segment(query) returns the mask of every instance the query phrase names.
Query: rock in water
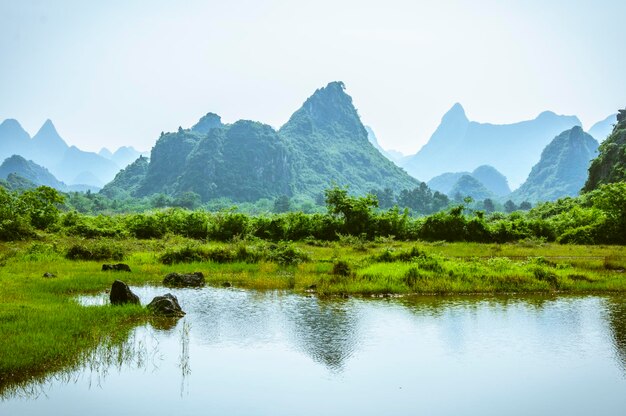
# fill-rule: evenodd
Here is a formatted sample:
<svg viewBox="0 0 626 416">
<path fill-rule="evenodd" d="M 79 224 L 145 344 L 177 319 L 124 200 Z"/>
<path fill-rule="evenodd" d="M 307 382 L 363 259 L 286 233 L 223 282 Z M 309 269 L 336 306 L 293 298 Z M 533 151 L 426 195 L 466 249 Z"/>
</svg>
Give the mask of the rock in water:
<svg viewBox="0 0 626 416">
<path fill-rule="evenodd" d="M 154 314 L 167 317 L 181 317 L 185 315 L 185 313 L 181 308 L 175 296 L 169 293 L 162 296 L 155 297 L 147 306 Z"/>
<path fill-rule="evenodd" d="M 164 278 L 163 283 L 165 286 L 172 287 L 201 287 L 205 285 L 205 278 L 201 272 L 195 272 L 190 274 L 174 273 L 170 273 Z"/>
<path fill-rule="evenodd" d="M 121 281 L 117 280 L 113 282 L 110 292 L 110 300 L 111 304 L 116 305 L 120 305 L 128 303 L 140 304 L 138 296 L 131 291 L 127 284 Z"/>
<path fill-rule="evenodd" d="M 102 267 L 102 271 L 122 271 L 131 272 L 131 271 L 130 267 L 126 264 L 119 263 L 117 264 L 103 264 Z"/>
</svg>

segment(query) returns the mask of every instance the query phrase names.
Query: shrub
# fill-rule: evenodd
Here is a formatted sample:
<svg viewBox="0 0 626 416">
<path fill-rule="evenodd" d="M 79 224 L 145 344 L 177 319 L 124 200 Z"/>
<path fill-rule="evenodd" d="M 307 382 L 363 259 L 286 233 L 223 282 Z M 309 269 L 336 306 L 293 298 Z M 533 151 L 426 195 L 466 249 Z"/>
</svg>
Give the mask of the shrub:
<svg viewBox="0 0 626 416">
<path fill-rule="evenodd" d="M 351 268 L 348 262 L 342 260 L 338 260 L 334 262 L 332 272 L 331 272 L 333 275 L 346 277 L 351 275 Z"/>
<path fill-rule="evenodd" d="M 125 255 L 124 249 L 120 244 L 105 240 L 101 240 L 99 241 L 86 241 L 82 243 L 72 245 L 68 250 L 66 254 L 66 258 L 72 260 L 122 260 Z"/>
<path fill-rule="evenodd" d="M 408 269 L 403 278 L 404 283 L 409 287 L 412 288 L 416 285 L 419 280 L 425 277 L 426 276 L 422 275 L 417 267 L 412 267 Z"/>
<path fill-rule="evenodd" d="M 534 266 L 532 270 L 534 277 L 538 280 L 544 281 L 548 283 L 553 287 L 558 288 L 559 284 L 557 275 L 553 272 L 541 266 Z"/>
<path fill-rule="evenodd" d="M 293 265 L 308 261 L 311 260 L 310 259 L 307 253 L 289 243 L 281 242 L 276 245 L 271 245 L 267 256 L 267 260 L 274 261 L 279 264 L 284 265 Z"/>
</svg>

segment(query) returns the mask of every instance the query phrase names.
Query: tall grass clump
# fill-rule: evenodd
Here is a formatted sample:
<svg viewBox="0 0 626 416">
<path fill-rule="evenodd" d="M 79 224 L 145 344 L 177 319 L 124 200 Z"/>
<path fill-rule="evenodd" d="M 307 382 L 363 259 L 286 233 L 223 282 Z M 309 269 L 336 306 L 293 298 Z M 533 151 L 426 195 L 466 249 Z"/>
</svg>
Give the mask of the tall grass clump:
<svg viewBox="0 0 626 416">
<path fill-rule="evenodd" d="M 123 260 L 125 253 L 124 247 L 119 243 L 109 240 L 85 240 L 85 241 L 71 245 L 68 249 L 65 256 L 67 259 L 74 260 L 91 260 L 95 261 L 104 260 Z"/>
</svg>

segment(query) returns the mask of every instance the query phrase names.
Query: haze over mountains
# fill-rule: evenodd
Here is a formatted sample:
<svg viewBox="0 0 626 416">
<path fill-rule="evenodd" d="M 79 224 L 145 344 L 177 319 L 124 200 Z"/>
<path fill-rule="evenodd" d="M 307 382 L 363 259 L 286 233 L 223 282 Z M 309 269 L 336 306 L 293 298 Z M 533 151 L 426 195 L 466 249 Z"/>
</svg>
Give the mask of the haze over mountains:
<svg viewBox="0 0 626 416">
<path fill-rule="evenodd" d="M 468 119 L 462 106 L 457 103 L 443 117 L 441 123 L 428 142 L 415 154 L 404 159 L 401 164 L 410 174 L 419 179 L 428 181 L 433 177 L 446 172 L 470 171 L 481 165 L 491 165 L 506 176 L 511 186 L 515 188 L 525 180 L 531 168 L 538 160 L 541 152 L 551 139 L 563 131 L 581 124 L 576 116 L 561 116 L 548 111 L 541 113 L 536 119 L 507 125 L 498 125 L 474 122 Z"/>
<path fill-rule="evenodd" d="M 0 171 L 3 179 L 14 172 L 32 183 L 49 185 L 61 190 L 94 189 L 106 185 L 103 191 L 106 195 L 143 197 L 159 193 L 173 196 L 193 192 L 204 201 L 216 198 L 228 198 L 234 201 L 252 201 L 284 195 L 317 198 L 332 184 L 349 186 L 351 192 L 358 194 L 387 188 L 396 192 L 417 187 L 420 179 L 429 178 L 429 187 L 453 197 L 470 195 L 475 199 L 493 198 L 536 201 L 576 195 L 586 177 L 586 170 L 598 144 L 590 135 L 583 132 L 577 117 L 557 115 L 547 110 L 534 119 L 506 125 L 498 125 L 469 121 L 461 104 L 455 104 L 445 115 L 427 144 L 414 155 L 404 157 L 399 153 L 383 149 L 371 128 L 363 124 L 342 82 L 331 82 L 326 87 L 316 90 L 278 131 L 263 123 L 245 120 L 225 125 L 217 114 L 208 113 L 192 127 L 161 135 L 148 158 L 128 145 L 113 152 L 103 147 L 98 153 L 86 152 L 65 143 L 49 119 L 32 139 L 16 120 L 7 119 L 0 126 L 0 159 L 16 154 L 21 158 L 10 158 Z M 592 126 L 590 132 L 598 138 L 609 135 L 619 115 L 612 115 Z M 512 194 L 509 184 L 514 188 L 520 182 L 524 186 Z M 615 147 L 615 137 L 606 147 Z M 396 165 L 404 166 L 412 176 Z"/>
<path fill-rule="evenodd" d="M 98 154 L 81 150 L 74 146 L 69 146 L 58 133 L 51 120 L 47 120 L 32 138 L 22 127 L 16 119 L 6 119 L 0 125 L 0 162 L 13 155 L 19 155 L 44 167 L 59 180 L 68 185 L 86 185 L 99 188 L 112 179 L 118 171 L 128 163 L 136 158 L 141 153 L 129 147 L 119 149 L 108 158 Z"/>
<path fill-rule="evenodd" d="M 470 176 L 480 183 L 490 195 L 489 197 L 500 197 L 508 195 L 511 191 L 508 184 L 506 177 L 491 166 L 487 165 L 481 165 L 472 172 L 450 172 L 439 175 L 433 178 L 427 183 L 430 188 L 453 197 L 459 190 L 463 196 L 471 196 L 476 199 L 474 195 L 461 191 L 464 189 L 463 184 L 457 186 L 457 182 L 464 176 Z M 466 179 L 462 182 L 468 184 L 471 182 Z"/>
</svg>

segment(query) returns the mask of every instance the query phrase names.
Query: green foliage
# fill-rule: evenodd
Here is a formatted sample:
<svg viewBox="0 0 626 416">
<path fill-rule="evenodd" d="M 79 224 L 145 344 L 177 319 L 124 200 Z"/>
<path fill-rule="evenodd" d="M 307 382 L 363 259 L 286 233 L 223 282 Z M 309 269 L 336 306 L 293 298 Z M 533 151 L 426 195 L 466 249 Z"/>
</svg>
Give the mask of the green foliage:
<svg viewBox="0 0 626 416">
<path fill-rule="evenodd" d="M 373 231 L 372 227 L 374 216 L 373 208 L 378 206 L 378 202 L 375 196 L 369 194 L 364 197 L 352 197 L 348 195 L 348 191 L 344 188 L 335 187 L 325 191 L 327 208 L 329 213 L 334 215 L 343 220 L 342 233 L 353 235 L 367 234 L 372 235 Z"/>
<path fill-rule="evenodd" d="M 10 192 L 0 186 L 0 240 L 17 240 L 34 237 L 34 229 L 45 230 L 54 226 L 59 219 L 59 205 L 63 203 L 64 199 L 62 195 L 54 189 L 46 186 L 42 186 L 35 189 L 27 190 L 20 194 L 16 192 Z"/>
<path fill-rule="evenodd" d="M 601 184 L 606 184 L 626 181 L 626 123 L 625 110 L 619 110 L 618 121 L 613 130 L 613 131 L 599 147 L 599 155 L 593 160 L 589 169 L 589 173 L 588 178 L 584 186 L 583 191 L 588 192 L 598 188 Z"/>
</svg>

